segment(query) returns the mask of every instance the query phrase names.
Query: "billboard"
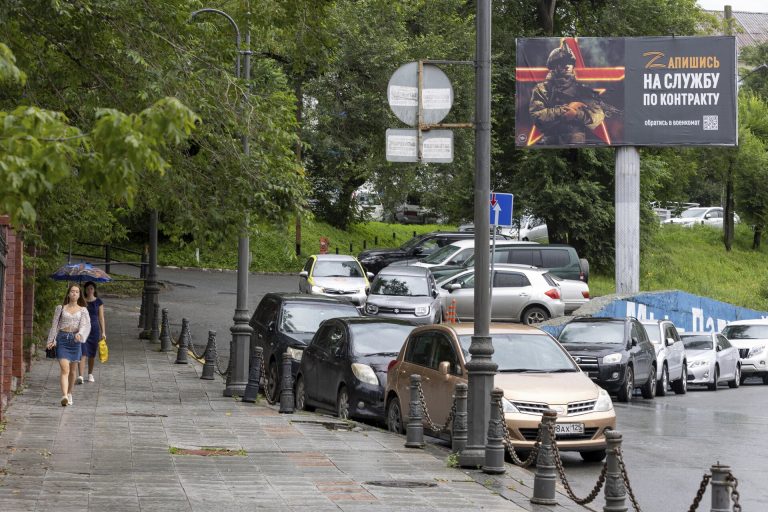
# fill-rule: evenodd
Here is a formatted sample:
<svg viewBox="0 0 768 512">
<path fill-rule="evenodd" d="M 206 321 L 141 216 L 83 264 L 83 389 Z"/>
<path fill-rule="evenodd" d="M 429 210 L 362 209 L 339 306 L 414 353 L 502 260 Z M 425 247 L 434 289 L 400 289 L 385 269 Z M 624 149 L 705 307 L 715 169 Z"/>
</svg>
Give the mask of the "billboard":
<svg viewBox="0 0 768 512">
<path fill-rule="evenodd" d="M 669 37 L 631 38 L 517 38 L 516 99 L 516 146 L 533 148 L 542 147 L 720 145 L 737 145 L 736 43 L 733 36 L 697 37 Z"/>
</svg>

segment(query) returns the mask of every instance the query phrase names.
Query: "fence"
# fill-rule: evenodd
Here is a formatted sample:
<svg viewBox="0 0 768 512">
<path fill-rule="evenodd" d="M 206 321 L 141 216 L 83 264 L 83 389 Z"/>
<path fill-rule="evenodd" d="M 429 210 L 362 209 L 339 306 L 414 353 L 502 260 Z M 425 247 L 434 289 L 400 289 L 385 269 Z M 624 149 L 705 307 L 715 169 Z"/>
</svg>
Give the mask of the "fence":
<svg viewBox="0 0 768 512">
<path fill-rule="evenodd" d="M 99 244 L 76 241 L 72 244 L 76 246 L 94 247 L 100 249 L 99 254 L 89 254 L 78 252 L 73 252 L 72 245 L 67 253 L 69 262 L 71 262 L 73 257 L 86 258 L 90 260 L 100 260 L 104 263 L 94 263 L 98 265 L 104 265 L 106 274 L 111 273 L 111 264 L 120 264 L 129 265 L 139 269 L 139 279 L 143 279 L 146 277 L 147 257 L 147 251 L 139 251 L 110 244 Z M 134 260 L 120 259 L 115 260 L 114 257 L 119 254 L 138 255 L 139 257 L 138 261 Z"/>
</svg>

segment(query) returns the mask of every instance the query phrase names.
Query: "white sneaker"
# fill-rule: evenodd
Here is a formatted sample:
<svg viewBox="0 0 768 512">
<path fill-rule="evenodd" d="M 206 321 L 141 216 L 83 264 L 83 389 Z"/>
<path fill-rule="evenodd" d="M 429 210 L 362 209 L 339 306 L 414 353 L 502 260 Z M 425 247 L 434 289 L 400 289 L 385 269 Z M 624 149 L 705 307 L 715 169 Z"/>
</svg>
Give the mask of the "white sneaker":
<svg viewBox="0 0 768 512">
<path fill-rule="evenodd" d="M 72 393 L 67 395 L 68 405 L 73 405 Z"/>
<path fill-rule="evenodd" d="M 88 382 L 93 383 L 95 382 L 95 378 L 94 378 L 93 374 L 89 374 L 88 377 Z"/>
<path fill-rule="evenodd" d="M 84 380 L 82 376 L 78 376 L 76 380 L 76 384 L 83 384 Z"/>
<path fill-rule="evenodd" d="M 66 395 L 61 398 L 61 404 L 62 406 L 66 406 L 69 405 L 69 401 L 68 396 L 67 397 Z"/>
</svg>

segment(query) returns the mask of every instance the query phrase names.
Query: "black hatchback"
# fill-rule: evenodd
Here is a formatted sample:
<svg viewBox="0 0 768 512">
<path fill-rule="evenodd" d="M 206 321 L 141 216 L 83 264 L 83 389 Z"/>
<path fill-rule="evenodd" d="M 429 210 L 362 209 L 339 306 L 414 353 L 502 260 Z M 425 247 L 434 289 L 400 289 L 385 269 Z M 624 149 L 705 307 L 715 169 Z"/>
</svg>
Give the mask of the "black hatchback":
<svg viewBox="0 0 768 512">
<path fill-rule="evenodd" d="M 315 407 L 333 409 L 341 419 L 358 418 L 383 422 L 385 405 L 384 396 L 387 383 L 387 367 L 397 356 L 403 344 L 416 325 L 398 319 L 364 318 L 337 318 L 324 321 L 303 354 L 295 386 L 297 409 L 311 410 Z"/>
<path fill-rule="evenodd" d="M 305 348 L 317 330 L 322 321 L 330 318 L 360 316 L 359 310 L 352 303 L 328 297 L 293 293 L 268 293 L 262 298 L 249 323 L 253 330 L 251 341 L 251 354 L 256 346 L 263 348 L 263 359 L 266 367 L 264 371 L 267 396 L 273 399 L 277 398 L 282 372 L 282 356 L 286 351 L 290 354 L 292 362 L 292 373 L 295 378 Z"/>
</svg>

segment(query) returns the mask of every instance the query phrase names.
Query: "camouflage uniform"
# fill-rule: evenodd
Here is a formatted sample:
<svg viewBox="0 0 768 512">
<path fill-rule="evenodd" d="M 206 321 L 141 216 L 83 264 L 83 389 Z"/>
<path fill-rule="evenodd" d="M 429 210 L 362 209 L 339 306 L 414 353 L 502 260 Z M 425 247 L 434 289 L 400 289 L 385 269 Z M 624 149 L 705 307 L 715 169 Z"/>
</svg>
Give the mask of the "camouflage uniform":
<svg viewBox="0 0 768 512">
<path fill-rule="evenodd" d="M 601 124 L 605 118 L 605 112 L 595 100 L 596 94 L 594 90 L 577 82 L 572 70 L 575 59 L 568 46 L 564 44 L 551 52 L 547 61 L 547 68 L 550 70 L 545 81 L 538 84 L 533 90 L 529 106 L 529 112 L 536 126 L 543 134 L 542 143 L 552 145 L 578 145 L 586 142 L 587 129 L 592 130 Z"/>
</svg>

